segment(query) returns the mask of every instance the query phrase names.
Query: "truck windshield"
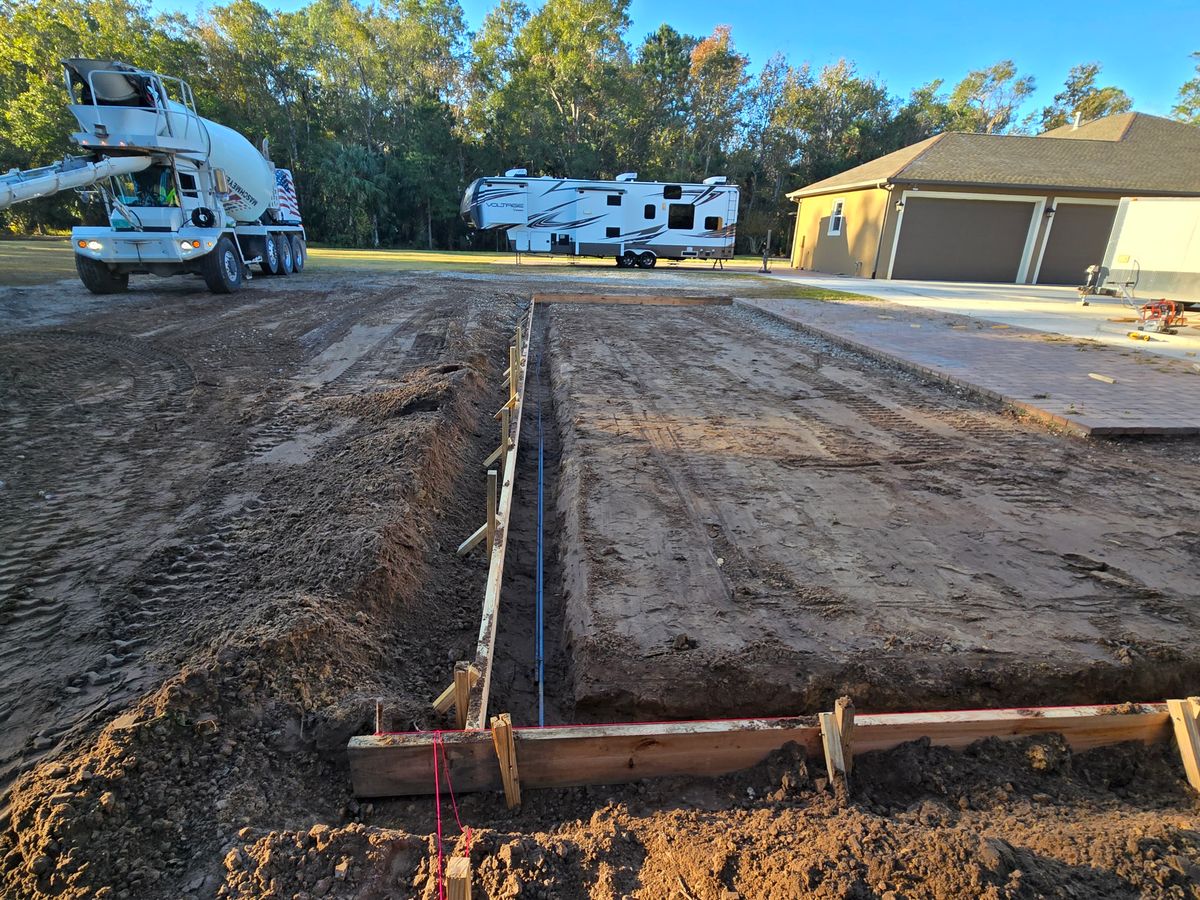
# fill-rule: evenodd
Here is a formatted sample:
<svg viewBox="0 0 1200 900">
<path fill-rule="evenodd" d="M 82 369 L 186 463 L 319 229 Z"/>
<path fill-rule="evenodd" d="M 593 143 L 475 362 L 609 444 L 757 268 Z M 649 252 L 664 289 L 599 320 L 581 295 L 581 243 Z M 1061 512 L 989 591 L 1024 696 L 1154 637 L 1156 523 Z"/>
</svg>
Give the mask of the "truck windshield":
<svg viewBox="0 0 1200 900">
<path fill-rule="evenodd" d="M 173 207 L 179 204 L 173 172 L 168 166 L 156 165 L 139 172 L 117 176 L 112 179 L 114 192 L 116 198 L 128 206 L 153 207 Z"/>
</svg>

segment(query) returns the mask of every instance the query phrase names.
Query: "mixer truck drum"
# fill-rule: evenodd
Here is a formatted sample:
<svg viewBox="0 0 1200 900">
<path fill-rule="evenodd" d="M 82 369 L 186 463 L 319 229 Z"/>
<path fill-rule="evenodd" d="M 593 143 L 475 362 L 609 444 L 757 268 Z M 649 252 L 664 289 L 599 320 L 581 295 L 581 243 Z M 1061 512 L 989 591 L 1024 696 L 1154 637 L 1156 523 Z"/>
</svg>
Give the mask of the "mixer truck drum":
<svg viewBox="0 0 1200 900">
<path fill-rule="evenodd" d="M 192 211 L 191 218 L 192 223 L 197 227 L 202 228 L 211 228 L 215 223 L 215 216 L 212 210 L 205 207 L 198 207 Z"/>
</svg>

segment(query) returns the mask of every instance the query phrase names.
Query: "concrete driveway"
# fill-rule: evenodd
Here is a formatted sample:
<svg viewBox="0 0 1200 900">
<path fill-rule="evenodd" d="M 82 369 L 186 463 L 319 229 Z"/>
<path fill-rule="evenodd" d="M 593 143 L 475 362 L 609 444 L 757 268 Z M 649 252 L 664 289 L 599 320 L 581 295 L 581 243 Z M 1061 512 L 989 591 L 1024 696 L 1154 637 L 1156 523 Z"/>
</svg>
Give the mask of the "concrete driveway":
<svg viewBox="0 0 1200 900">
<path fill-rule="evenodd" d="M 776 268 L 770 277 L 806 286 L 845 291 L 875 297 L 908 306 L 960 314 L 1004 324 L 1095 341 L 1124 350 L 1130 349 L 1190 360 L 1200 359 L 1200 311 L 1189 314 L 1190 324 L 1180 329 L 1177 335 L 1151 335 L 1150 341 L 1132 340 L 1127 334 L 1136 330 L 1137 311 L 1125 306 L 1118 299 L 1092 297 L 1089 307 L 1080 306 L 1075 288 L 1054 286 L 926 281 L 895 281 L 821 275 Z"/>
</svg>

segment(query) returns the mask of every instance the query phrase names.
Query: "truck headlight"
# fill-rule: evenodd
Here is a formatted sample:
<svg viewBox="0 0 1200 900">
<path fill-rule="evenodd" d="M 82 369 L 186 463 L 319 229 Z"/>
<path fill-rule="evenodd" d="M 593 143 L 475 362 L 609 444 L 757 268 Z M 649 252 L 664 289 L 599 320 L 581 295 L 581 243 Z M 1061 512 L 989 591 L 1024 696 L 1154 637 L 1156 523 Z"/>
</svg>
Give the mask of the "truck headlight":
<svg viewBox="0 0 1200 900">
<path fill-rule="evenodd" d="M 180 242 L 180 249 L 184 252 L 189 252 L 192 248 L 191 242 L 185 240 Z"/>
<path fill-rule="evenodd" d="M 97 251 L 101 250 L 103 246 L 102 243 L 96 240 L 91 240 L 86 243 L 86 248 L 93 251 Z"/>
</svg>

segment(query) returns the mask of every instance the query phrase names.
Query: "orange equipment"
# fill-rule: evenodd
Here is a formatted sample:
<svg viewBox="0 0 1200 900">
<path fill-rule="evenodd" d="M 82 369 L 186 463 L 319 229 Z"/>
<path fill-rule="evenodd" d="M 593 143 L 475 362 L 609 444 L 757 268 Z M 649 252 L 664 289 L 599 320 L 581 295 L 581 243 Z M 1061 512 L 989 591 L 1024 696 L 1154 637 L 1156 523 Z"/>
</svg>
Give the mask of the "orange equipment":
<svg viewBox="0 0 1200 900">
<path fill-rule="evenodd" d="M 1137 327 L 1139 331 L 1174 334 L 1175 328 L 1187 324 L 1183 304 L 1167 299 L 1156 299 L 1142 305 L 1139 310 L 1139 323 Z"/>
</svg>

